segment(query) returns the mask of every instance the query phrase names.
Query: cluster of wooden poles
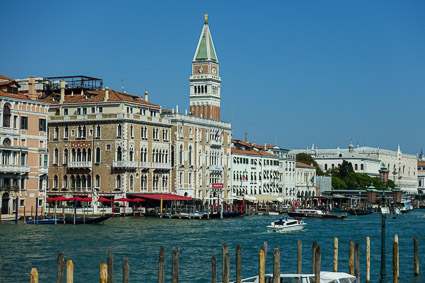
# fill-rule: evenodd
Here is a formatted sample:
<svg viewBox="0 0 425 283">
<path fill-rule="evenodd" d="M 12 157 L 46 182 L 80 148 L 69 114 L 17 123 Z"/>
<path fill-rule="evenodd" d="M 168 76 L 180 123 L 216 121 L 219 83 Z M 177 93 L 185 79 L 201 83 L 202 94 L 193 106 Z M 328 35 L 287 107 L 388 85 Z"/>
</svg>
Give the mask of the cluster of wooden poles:
<svg viewBox="0 0 425 283">
<path fill-rule="evenodd" d="M 349 247 L 349 273 L 357 277 L 357 282 L 360 282 L 360 266 L 359 245 L 350 240 Z M 99 283 L 113 283 L 113 256 L 111 250 L 108 253 L 107 263 L 100 263 Z M 320 246 L 313 242 L 312 249 L 312 274 L 314 274 L 315 282 L 320 282 L 321 260 L 321 251 Z M 230 283 L 230 257 L 227 244 L 223 244 L 222 249 L 222 283 Z M 265 283 L 265 272 L 267 249 L 267 242 L 264 242 L 258 256 L 258 267 L 259 283 Z M 399 283 L 399 260 L 398 237 L 396 234 L 393 245 L 393 283 Z M 273 283 L 279 283 L 281 271 L 280 258 L 280 250 L 277 245 L 273 251 Z M 177 246 L 173 251 L 172 258 L 172 283 L 179 283 L 179 250 Z M 165 248 L 161 247 L 159 252 L 158 269 L 158 283 L 165 283 Z M 235 282 L 242 283 L 242 273 L 241 246 L 237 244 L 236 251 L 236 278 Z M 417 236 L 415 236 L 413 241 L 414 251 L 414 275 L 419 276 L 419 245 Z M 57 268 L 57 282 L 62 283 L 64 274 L 64 255 L 62 253 L 58 255 Z M 370 238 L 366 237 L 366 282 L 370 283 Z M 72 260 L 68 260 L 66 264 L 66 283 L 73 283 L 73 272 L 74 266 Z M 298 239 L 297 262 L 297 273 L 302 275 L 302 241 Z M 128 258 L 124 258 L 123 263 L 123 283 L 129 283 L 130 267 Z M 338 238 L 334 238 L 333 272 L 338 272 Z M 212 257 L 212 283 L 217 283 L 217 258 L 215 254 Z M 31 273 L 31 283 L 38 283 L 38 273 L 36 268 L 32 268 Z M 0 282 L 1 280 L 1 257 L 0 259 Z"/>
</svg>

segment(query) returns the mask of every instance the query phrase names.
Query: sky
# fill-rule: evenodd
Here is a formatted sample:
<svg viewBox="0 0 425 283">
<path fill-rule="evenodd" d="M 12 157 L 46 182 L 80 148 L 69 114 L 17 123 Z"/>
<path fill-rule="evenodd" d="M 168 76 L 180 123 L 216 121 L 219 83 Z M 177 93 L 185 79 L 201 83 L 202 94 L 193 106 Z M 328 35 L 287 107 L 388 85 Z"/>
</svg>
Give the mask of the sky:
<svg viewBox="0 0 425 283">
<path fill-rule="evenodd" d="M 309 147 L 313 144 L 319 148 L 347 148 L 351 140 L 354 145 L 379 147 L 395 150 L 399 144 L 403 153 L 416 154 L 425 146 L 425 133 L 423 119 L 425 85 L 425 1 L 371 0 L 239 1 L 191 1 L 106 1 L 26 1 L 4 0 L 2 4 L 2 16 L 0 20 L 4 36 L 0 51 L 0 73 L 14 79 L 49 76 L 84 75 L 104 79 L 104 86 L 136 95 L 149 91 L 149 101 L 171 110 L 178 105 L 181 113 L 189 108 L 189 79 L 192 61 L 204 21 L 204 14 L 209 14 L 209 24 L 220 65 L 221 87 L 221 119 L 232 123 L 233 138 L 243 140 L 246 134 L 250 142 L 274 144 L 284 148 L 296 149 Z"/>
</svg>

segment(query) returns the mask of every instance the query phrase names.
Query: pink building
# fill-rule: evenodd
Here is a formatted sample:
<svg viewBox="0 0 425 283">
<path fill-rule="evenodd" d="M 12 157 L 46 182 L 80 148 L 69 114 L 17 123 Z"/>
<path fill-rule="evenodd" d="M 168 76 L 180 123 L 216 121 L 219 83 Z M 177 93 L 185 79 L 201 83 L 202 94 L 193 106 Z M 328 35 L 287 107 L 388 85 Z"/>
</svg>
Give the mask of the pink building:
<svg viewBox="0 0 425 283">
<path fill-rule="evenodd" d="M 48 165 L 47 136 L 47 113 L 49 104 L 35 100 L 35 95 L 18 93 L 19 84 L 13 79 L 0 75 L 0 186 L 1 210 L 2 214 L 14 214 L 17 208 L 19 214 L 21 215 L 25 212 L 28 216 L 32 211 L 34 215 L 38 206 L 38 213 L 41 213 L 45 205 Z"/>
</svg>

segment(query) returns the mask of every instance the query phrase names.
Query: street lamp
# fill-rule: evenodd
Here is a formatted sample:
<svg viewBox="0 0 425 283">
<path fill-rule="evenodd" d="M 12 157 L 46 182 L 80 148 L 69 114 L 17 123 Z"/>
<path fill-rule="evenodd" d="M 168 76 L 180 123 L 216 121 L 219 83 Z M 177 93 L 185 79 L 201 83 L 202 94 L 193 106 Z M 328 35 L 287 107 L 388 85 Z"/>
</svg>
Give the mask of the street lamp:
<svg viewBox="0 0 425 283">
<path fill-rule="evenodd" d="M 385 215 L 389 213 L 389 211 L 387 207 L 385 207 L 385 187 L 388 180 L 389 171 L 384 164 L 383 162 L 379 171 L 380 181 L 383 185 L 382 188 L 381 209 L 381 218 L 382 222 L 381 231 L 381 258 L 380 279 L 380 283 L 386 283 L 386 278 L 385 280 L 386 274 L 385 251 L 385 220 L 386 216 Z"/>
</svg>

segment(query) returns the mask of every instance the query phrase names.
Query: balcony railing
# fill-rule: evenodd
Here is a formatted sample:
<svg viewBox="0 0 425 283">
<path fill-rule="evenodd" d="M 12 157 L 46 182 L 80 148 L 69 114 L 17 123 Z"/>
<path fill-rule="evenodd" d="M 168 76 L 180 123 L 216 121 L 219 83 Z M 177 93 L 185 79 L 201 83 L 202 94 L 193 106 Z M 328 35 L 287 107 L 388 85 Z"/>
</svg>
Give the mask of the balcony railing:
<svg viewBox="0 0 425 283">
<path fill-rule="evenodd" d="M 141 162 L 140 165 L 142 168 L 150 168 L 151 167 L 150 162 Z"/>
<path fill-rule="evenodd" d="M 138 162 L 136 161 L 113 161 L 113 167 L 115 168 L 130 169 L 134 169 L 138 168 Z"/>
<path fill-rule="evenodd" d="M 153 163 L 152 166 L 153 168 L 158 169 L 171 169 L 171 164 L 169 163 Z"/>
<path fill-rule="evenodd" d="M 90 161 L 73 161 L 68 163 L 68 168 L 74 169 L 72 168 L 86 168 L 91 169 L 92 167 L 92 162 Z"/>
<path fill-rule="evenodd" d="M 19 174 L 25 174 L 30 172 L 30 166 L 20 165 L 2 165 L 4 164 L 0 165 L 0 172 L 6 173 Z"/>
</svg>

